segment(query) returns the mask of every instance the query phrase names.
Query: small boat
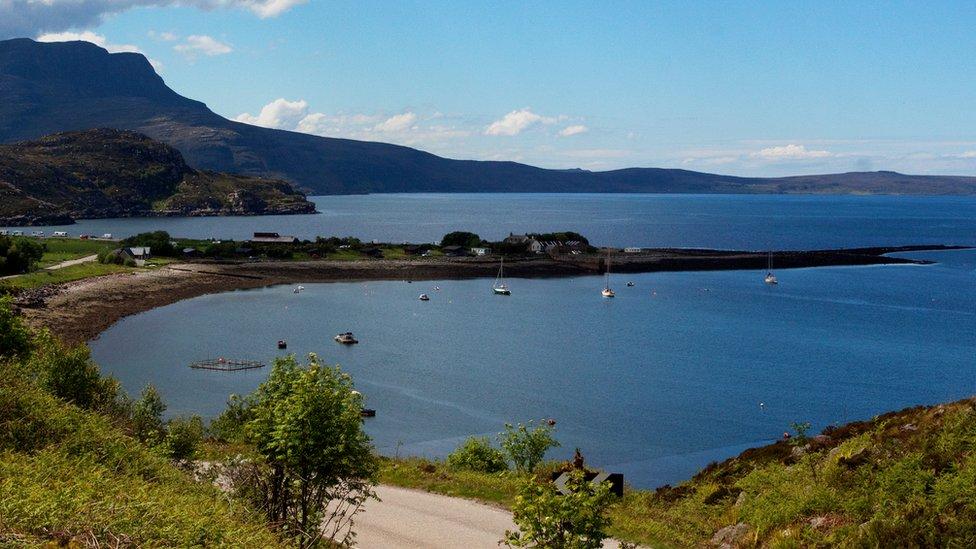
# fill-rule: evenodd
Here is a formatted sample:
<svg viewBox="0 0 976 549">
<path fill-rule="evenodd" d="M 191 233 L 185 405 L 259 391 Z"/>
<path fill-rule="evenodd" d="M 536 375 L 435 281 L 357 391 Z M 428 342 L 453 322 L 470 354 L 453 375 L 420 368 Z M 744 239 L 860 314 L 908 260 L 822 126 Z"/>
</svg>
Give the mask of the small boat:
<svg viewBox="0 0 976 549">
<path fill-rule="evenodd" d="M 286 349 L 287 347 L 287 342 L 284 340 L 279 340 L 277 343 L 278 350 L 279 349 Z"/>
<path fill-rule="evenodd" d="M 607 253 L 607 258 L 605 278 L 605 288 L 601 291 L 601 295 L 605 298 L 611 298 L 615 297 L 615 293 L 610 287 L 610 275 L 611 255 L 611 251 L 608 246 Z"/>
<path fill-rule="evenodd" d="M 430 299 L 430 297 L 425 293 L 422 294 L 421 293 L 418 299 L 421 301 L 429 301 Z"/>
<path fill-rule="evenodd" d="M 362 408 L 361 411 L 361 417 L 368 418 L 375 417 L 376 415 L 376 411 L 375 409 L 367 408 Z"/>
<path fill-rule="evenodd" d="M 773 274 L 772 267 L 772 252 L 770 251 L 768 255 L 767 266 L 767 272 L 764 278 L 764 283 L 768 285 L 777 285 L 778 281 L 777 277 Z"/>
<path fill-rule="evenodd" d="M 359 344 L 358 340 L 354 337 L 352 332 L 347 332 L 338 334 L 334 337 L 335 341 L 340 343 L 349 345 L 352 344 Z"/>
<path fill-rule="evenodd" d="M 299 285 L 292 291 L 296 294 L 300 293 L 305 290 L 304 286 Z"/>
<path fill-rule="evenodd" d="M 503 268 L 504 260 L 502 257 L 501 261 L 498 274 L 494 283 L 493 282 L 492 290 L 495 295 L 511 295 L 511 291 L 505 283 L 504 281 Z"/>
<path fill-rule="evenodd" d="M 635 285 L 636 284 L 632 281 L 628 281 L 626 285 L 628 287 L 634 287 Z"/>
<path fill-rule="evenodd" d="M 438 286 L 433 287 L 434 291 L 439 291 L 442 289 Z"/>
</svg>

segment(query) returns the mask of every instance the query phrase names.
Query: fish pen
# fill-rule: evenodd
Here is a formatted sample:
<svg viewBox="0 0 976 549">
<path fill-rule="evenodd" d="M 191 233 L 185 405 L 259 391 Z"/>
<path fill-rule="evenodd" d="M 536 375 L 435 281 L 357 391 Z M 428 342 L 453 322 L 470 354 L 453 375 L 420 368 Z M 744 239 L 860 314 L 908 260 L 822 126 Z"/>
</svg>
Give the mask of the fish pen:
<svg viewBox="0 0 976 549">
<path fill-rule="evenodd" d="M 236 371 L 263 368 L 265 364 L 257 361 L 243 360 L 238 360 L 220 358 L 198 361 L 193 363 L 189 366 L 194 369 L 199 369 L 225 371 Z"/>
</svg>

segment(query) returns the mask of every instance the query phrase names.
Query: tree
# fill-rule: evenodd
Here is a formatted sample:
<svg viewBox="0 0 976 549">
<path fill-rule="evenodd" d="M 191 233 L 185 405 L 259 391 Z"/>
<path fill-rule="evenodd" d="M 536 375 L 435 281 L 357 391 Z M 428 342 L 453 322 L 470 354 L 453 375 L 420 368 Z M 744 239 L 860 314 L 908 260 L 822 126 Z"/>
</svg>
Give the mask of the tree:
<svg viewBox="0 0 976 549">
<path fill-rule="evenodd" d="M 353 537 L 353 519 L 368 498 L 375 498 L 373 487 L 378 464 L 362 425 L 362 396 L 354 390 L 351 378 L 338 368 L 321 364 L 313 353 L 307 366 L 299 366 L 294 356 L 277 359 L 268 378 L 253 395 L 253 417 L 246 426 L 247 435 L 263 459 L 263 466 L 252 469 L 249 486 L 244 489 L 265 512 L 270 523 L 298 541 L 300 548 L 318 544 L 323 538 L 339 544 L 351 544 Z"/>
<path fill-rule="evenodd" d="M 610 523 L 608 511 L 613 499 L 608 482 L 598 486 L 586 481 L 583 470 L 572 471 L 565 487 L 571 492 L 567 495 L 561 494 L 552 482 L 524 478 L 519 487 L 519 492 L 512 507 L 513 519 L 518 528 L 518 532 L 507 531 L 502 542 L 512 547 L 528 547 L 558 549 L 599 549 L 607 537 L 605 532 Z"/>
<path fill-rule="evenodd" d="M 169 458 L 179 462 L 193 459 L 204 433 L 204 429 L 202 419 L 196 415 L 189 418 L 176 418 L 169 421 L 166 427 L 165 447 Z"/>
<path fill-rule="evenodd" d="M 479 246 L 482 242 L 481 237 L 476 234 L 469 232 L 457 231 L 446 234 L 442 239 L 440 244 L 442 247 L 453 246 L 459 246 L 467 248 Z"/>
<path fill-rule="evenodd" d="M 12 238 L 5 236 L 0 236 L 0 275 L 20 274 L 28 272 L 34 269 L 37 262 L 42 258 L 46 245 L 27 238 Z"/>
<path fill-rule="evenodd" d="M 110 377 L 102 377 L 98 366 L 91 360 L 89 347 L 82 345 L 67 347 L 54 338 L 49 332 L 43 331 L 37 335 L 34 345 L 34 351 L 29 361 L 30 370 L 43 387 L 56 397 L 86 409 L 102 409 L 113 403 L 118 396 L 119 388 L 118 382 Z"/>
<path fill-rule="evenodd" d="M 152 232 L 142 233 L 129 237 L 122 241 L 123 247 L 150 247 L 153 255 L 170 257 L 177 255 L 177 251 L 168 232 L 164 231 L 154 231 Z"/>
<path fill-rule="evenodd" d="M 554 422 L 544 422 L 540 421 L 536 427 L 531 429 L 526 425 L 520 423 L 516 426 L 506 423 L 504 432 L 499 434 L 499 438 L 501 445 L 518 472 L 532 472 L 544 458 L 545 454 L 550 448 L 559 447 L 559 443 L 554 437 Z"/>
<path fill-rule="evenodd" d="M 486 473 L 495 473 L 507 470 L 508 466 L 504 454 L 492 446 L 488 437 L 469 437 L 464 443 L 447 456 L 447 465 L 453 469 L 460 470 L 467 470 Z"/>
<path fill-rule="evenodd" d="M 0 296 L 0 359 L 21 357 L 27 354 L 30 348 L 30 334 L 23 322 L 13 311 L 12 298 L 8 296 Z"/>
</svg>

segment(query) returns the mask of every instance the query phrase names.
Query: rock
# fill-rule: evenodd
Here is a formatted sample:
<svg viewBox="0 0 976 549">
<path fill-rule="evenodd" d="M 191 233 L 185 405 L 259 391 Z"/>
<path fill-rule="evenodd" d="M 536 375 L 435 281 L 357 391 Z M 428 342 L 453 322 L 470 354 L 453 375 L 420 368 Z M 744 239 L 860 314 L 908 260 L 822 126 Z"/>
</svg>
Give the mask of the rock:
<svg viewBox="0 0 976 549">
<path fill-rule="evenodd" d="M 717 547 L 728 548 L 734 547 L 750 532 L 751 528 L 747 523 L 740 522 L 736 524 L 727 526 L 717 531 L 710 540 L 710 544 Z"/>
<path fill-rule="evenodd" d="M 740 507 L 744 504 L 747 497 L 745 492 L 741 490 L 738 496 L 734 505 L 736 507 Z"/>
<path fill-rule="evenodd" d="M 853 469 L 867 462 L 870 456 L 870 450 L 865 447 L 853 453 L 849 456 L 841 456 L 838 460 L 838 464 L 846 467 L 849 469 Z"/>
<path fill-rule="evenodd" d="M 901 428 L 902 431 L 917 431 L 918 427 L 913 423 L 904 424 Z"/>
</svg>

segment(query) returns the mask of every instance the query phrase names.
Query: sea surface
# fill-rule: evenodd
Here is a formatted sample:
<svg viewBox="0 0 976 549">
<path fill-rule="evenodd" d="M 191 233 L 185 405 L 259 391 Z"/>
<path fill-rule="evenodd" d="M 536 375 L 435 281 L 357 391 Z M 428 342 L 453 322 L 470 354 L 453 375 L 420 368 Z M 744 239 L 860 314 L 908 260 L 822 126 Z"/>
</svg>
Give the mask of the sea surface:
<svg viewBox="0 0 976 549">
<path fill-rule="evenodd" d="M 152 230 L 166 230 L 175 237 L 247 240 L 256 231 L 270 231 L 310 240 L 318 236 L 350 236 L 386 242 L 435 242 L 448 232 L 459 230 L 474 231 L 486 239 L 497 240 L 511 233 L 573 230 L 584 234 L 595 245 L 699 247 L 730 249 L 795 249 L 906 244 L 976 244 L 976 197 L 821 196 L 747 195 L 573 194 L 391 194 L 311 197 L 320 213 L 312 215 L 243 217 L 179 218 L 136 218 L 85 220 L 69 226 L 26 228 L 45 231 L 65 230 L 73 235 L 110 233 L 117 238 Z"/>
<path fill-rule="evenodd" d="M 591 464 L 619 473 L 638 488 L 684 481 L 705 464 L 776 439 L 795 422 L 811 421 L 815 430 L 896 409 L 963 398 L 976 393 L 976 251 L 915 253 L 938 264 L 783 270 L 777 288 L 764 285 L 760 271 L 624 274 L 613 278 L 618 298 L 601 299 L 602 278 L 511 279 L 512 297 L 491 295 L 491 280 L 393 281 L 311 284 L 300 295 L 283 286 L 202 296 L 123 319 L 91 343 L 95 360 L 133 395 L 149 382 L 157 385 L 173 415 L 196 413 L 211 417 L 221 411 L 229 394 L 250 392 L 266 377 L 268 369 L 243 372 L 198 371 L 188 367 L 192 361 L 219 356 L 267 361 L 285 353 L 314 353 L 349 372 L 377 415 L 365 425 L 381 453 L 443 457 L 469 435 L 495 436 L 506 423 L 555 418 L 561 447 L 551 457 L 569 457 L 578 446 Z M 770 245 L 770 224 L 783 232 L 775 243 L 794 248 L 929 242 L 974 243 L 973 199 L 816 199 L 785 197 L 709 197 L 699 204 L 692 197 L 654 197 L 631 205 L 625 197 L 599 197 L 595 206 L 582 197 L 491 197 L 459 215 L 482 210 L 485 230 L 503 217 L 497 200 L 511 208 L 503 229 L 564 228 L 652 245 L 759 247 Z M 383 216 L 349 217 L 343 233 L 368 233 L 382 239 L 423 216 L 377 205 L 391 216 L 390 226 L 369 226 Z M 436 234 L 450 228 L 479 228 L 468 219 L 450 224 L 432 217 L 436 228 L 413 227 L 413 235 Z M 362 343 L 343 347 L 332 340 L 333 334 L 353 330 Z M 373 197 L 379 204 L 424 202 L 416 197 Z M 570 211 L 576 200 L 583 205 L 576 221 Z M 278 339 L 288 340 L 288 352 L 275 349 Z M 621 210 L 596 213 L 612 202 Z M 469 197 L 432 198 L 464 203 Z M 422 291 L 432 295 L 428 303 L 416 299 Z"/>
</svg>

